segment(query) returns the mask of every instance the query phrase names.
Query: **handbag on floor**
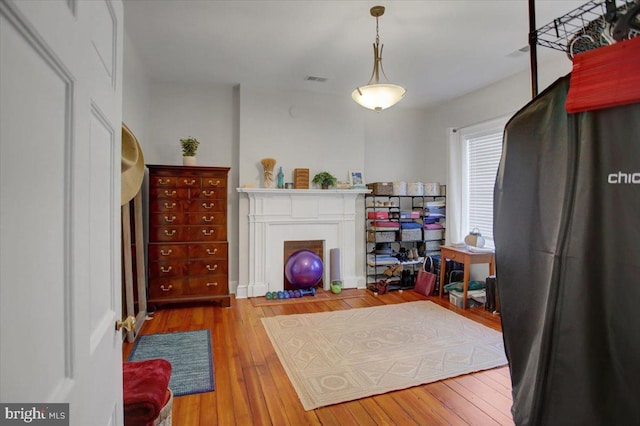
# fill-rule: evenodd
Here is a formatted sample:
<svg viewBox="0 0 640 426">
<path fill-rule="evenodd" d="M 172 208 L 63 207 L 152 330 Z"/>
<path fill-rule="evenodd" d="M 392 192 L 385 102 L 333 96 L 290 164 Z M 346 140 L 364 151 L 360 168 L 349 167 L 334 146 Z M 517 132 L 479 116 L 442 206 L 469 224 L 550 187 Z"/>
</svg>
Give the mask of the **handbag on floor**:
<svg viewBox="0 0 640 426">
<path fill-rule="evenodd" d="M 414 290 L 426 296 L 432 295 L 435 287 L 437 276 L 433 271 L 433 261 L 430 256 L 426 256 L 421 269 L 417 271 L 416 284 L 415 282 Z M 427 262 L 429 262 L 429 270 L 427 270 Z"/>
</svg>

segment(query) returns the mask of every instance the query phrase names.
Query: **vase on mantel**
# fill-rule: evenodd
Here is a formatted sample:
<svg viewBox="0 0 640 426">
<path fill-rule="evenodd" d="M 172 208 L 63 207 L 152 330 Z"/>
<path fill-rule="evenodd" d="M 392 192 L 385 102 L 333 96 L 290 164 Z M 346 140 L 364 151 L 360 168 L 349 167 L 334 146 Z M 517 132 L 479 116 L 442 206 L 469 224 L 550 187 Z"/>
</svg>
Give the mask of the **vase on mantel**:
<svg viewBox="0 0 640 426">
<path fill-rule="evenodd" d="M 183 156 L 183 165 L 186 166 L 195 166 L 197 163 L 196 156 Z"/>
</svg>

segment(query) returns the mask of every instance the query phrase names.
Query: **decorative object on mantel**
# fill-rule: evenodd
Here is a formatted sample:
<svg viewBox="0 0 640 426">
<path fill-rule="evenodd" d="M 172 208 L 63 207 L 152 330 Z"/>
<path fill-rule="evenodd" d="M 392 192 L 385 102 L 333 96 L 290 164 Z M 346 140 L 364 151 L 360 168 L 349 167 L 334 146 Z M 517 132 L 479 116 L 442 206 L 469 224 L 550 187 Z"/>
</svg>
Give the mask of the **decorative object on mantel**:
<svg viewBox="0 0 640 426">
<path fill-rule="evenodd" d="M 366 189 L 366 185 L 364 183 L 364 179 L 363 172 L 359 170 L 350 170 L 349 173 L 349 180 L 351 188 L 356 189 Z"/>
<path fill-rule="evenodd" d="M 335 186 L 338 180 L 334 176 L 327 172 L 320 172 L 314 176 L 312 182 L 322 187 L 322 189 L 327 189 L 331 186 Z"/>
<path fill-rule="evenodd" d="M 184 139 L 180 139 L 180 141 L 183 153 L 183 165 L 188 166 L 196 166 L 196 153 L 200 142 L 196 139 L 190 136 Z"/>
<path fill-rule="evenodd" d="M 294 171 L 294 189 L 309 189 L 309 169 L 296 168 Z"/>
<path fill-rule="evenodd" d="M 276 160 L 272 158 L 264 158 L 260 161 L 263 167 L 264 183 L 264 188 L 273 188 L 273 183 L 274 181 L 273 176 L 273 172 L 276 162 Z"/>
<path fill-rule="evenodd" d="M 382 66 L 382 55 L 383 45 L 379 45 L 378 22 L 378 18 L 383 15 L 385 11 L 385 7 L 381 6 L 375 6 L 370 9 L 370 14 L 376 18 L 376 39 L 373 45 L 374 53 L 374 58 L 373 71 L 367 85 L 357 88 L 352 93 L 352 97 L 355 102 L 366 108 L 379 112 L 396 104 L 402 99 L 406 92 L 404 88 L 400 86 L 388 83 L 379 83 L 380 69 L 386 80 L 388 79 Z"/>
<path fill-rule="evenodd" d="M 279 189 L 283 189 L 284 187 L 284 175 L 282 166 L 280 166 L 279 171 L 277 177 L 277 186 Z"/>
</svg>

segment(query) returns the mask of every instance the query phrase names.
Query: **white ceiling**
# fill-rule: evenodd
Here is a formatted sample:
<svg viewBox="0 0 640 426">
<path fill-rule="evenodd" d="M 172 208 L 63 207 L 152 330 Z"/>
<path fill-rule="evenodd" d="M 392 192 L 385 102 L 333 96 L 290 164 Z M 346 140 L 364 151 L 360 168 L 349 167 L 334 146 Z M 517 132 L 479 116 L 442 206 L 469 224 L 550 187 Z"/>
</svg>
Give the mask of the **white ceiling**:
<svg viewBox="0 0 640 426">
<path fill-rule="evenodd" d="M 349 96 L 355 87 L 366 84 L 372 71 L 376 20 L 368 13 L 371 7 L 378 4 L 386 7 L 386 12 L 379 20 L 380 41 L 384 45 L 383 66 L 390 81 L 408 88 L 402 106 L 424 107 L 464 94 L 529 68 L 529 54 L 516 51 L 528 44 L 528 0 L 366 1 L 238 0 L 234 1 L 194 0 L 125 0 L 125 29 L 141 57 L 150 79 L 167 82 L 262 85 L 273 88 L 283 88 Z M 581 5 L 587 1 L 536 0 L 537 28 Z M 541 46 L 538 50 L 540 63 L 564 54 Z M 325 84 L 303 80 L 308 75 L 329 78 Z"/>
</svg>

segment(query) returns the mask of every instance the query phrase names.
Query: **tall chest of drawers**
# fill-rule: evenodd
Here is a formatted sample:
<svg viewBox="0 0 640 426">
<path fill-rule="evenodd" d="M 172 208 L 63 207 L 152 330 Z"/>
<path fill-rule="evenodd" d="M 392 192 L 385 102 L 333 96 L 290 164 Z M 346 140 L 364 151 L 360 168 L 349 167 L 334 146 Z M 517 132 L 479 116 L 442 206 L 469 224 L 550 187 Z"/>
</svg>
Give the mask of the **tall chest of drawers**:
<svg viewBox="0 0 640 426">
<path fill-rule="evenodd" d="M 221 167 L 200 167 L 148 165 L 149 173 L 149 233 L 148 256 L 149 263 L 148 278 L 148 303 L 155 306 L 172 303 L 203 302 L 217 302 L 226 307 L 230 306 L 228 282 L 227 203 L 227 179 L 229 168 Z"/>
</svg>

